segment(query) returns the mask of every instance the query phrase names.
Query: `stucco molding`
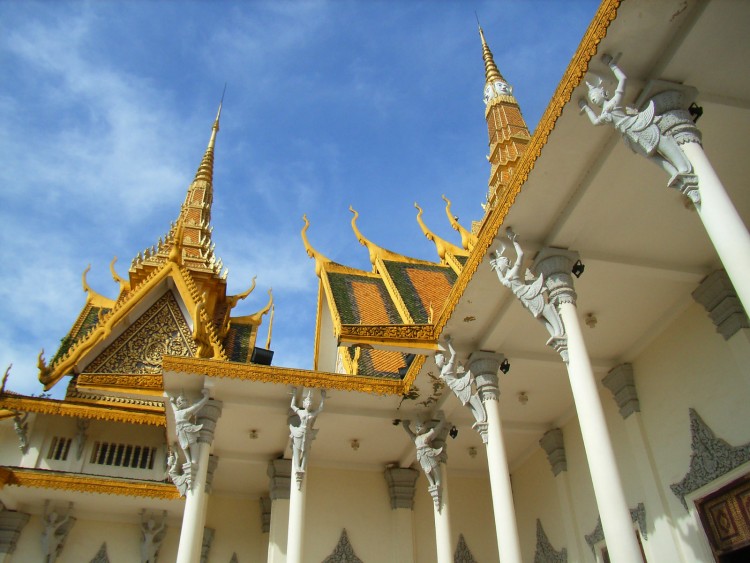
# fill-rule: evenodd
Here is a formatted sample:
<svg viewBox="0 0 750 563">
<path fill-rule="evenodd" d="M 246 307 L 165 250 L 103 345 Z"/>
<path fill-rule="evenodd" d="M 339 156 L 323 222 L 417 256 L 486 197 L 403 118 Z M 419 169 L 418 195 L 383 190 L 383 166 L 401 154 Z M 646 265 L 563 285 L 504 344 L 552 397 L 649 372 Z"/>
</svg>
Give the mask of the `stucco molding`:
<svg viewBox="0 0 750 563">
<path fill-rule="evenodd" d="M 567 563 L 567 551 L 564 547 L 559 551 L 555 550 L 551 544 L 543 528 L 541 521 L 537 518 L 536 525 L 536 549 L 534 557 L 534 563 Z"/>
<path fill-rule="evenodd" d="M 546 432 L 539 441 L 540 446 L 544 449 L 551 467 L 552 472 L 555 477 L 562 472 L 567 470 L 567 462 L 563 434 L 561 428 L 555 428 Z"/>
<path fill-rule="evenodd" d="M 390 467 L 385 470 L 384 476 L 387 483 L 390 500 L 391 509 L 406 509 L 413 510 L 415 490 L 419 472 L 412 468 Z"/>
<path fill-rule="evenodd" d="M 361 559 L 357 557 L 350 542 L 345 528 L 344 527 L 338 542 L 331 555 L 324 559 L 322 563 L 364 563 Z"/>
<path fill-rule="evenodd" d="M 640 404 L 634 379 L 633 366 L 627 362 L 612 369 L 608 373 L 602 380 L 602 384 L 611 391 L 619 409 L 622 418 L 626 419 L 635 412 L 640 412 Z"/>
<path fill-rule="evenodd" d="M 454 563 L 477 563 L 477 562 L 470 550 L 468 546 L 462 533 L 459 536 L 458 542 L 454 556 Z"/>
<path fill-rule="evenodd" d="M 693 299 L 704 307 L 719 333 L 727 340 L 743 328 L 750 328 L 750 321 L 725 270 L 717 270 L 706 277 L 692 293 Z"/>
<path fill-rule="evenodd" d="M 743 445 L 734 447 L 721 438 L 717 438 L 715 434 L 693 408 L 689 409 L 691 437 L 691 453 L 689 470 L 681 481 L 670 485 L 671 490 L 680 500 L 683 506 L 687 510 L 686 496 L 740 466 L 750 461 L 750 442 Z"/>
</svg>

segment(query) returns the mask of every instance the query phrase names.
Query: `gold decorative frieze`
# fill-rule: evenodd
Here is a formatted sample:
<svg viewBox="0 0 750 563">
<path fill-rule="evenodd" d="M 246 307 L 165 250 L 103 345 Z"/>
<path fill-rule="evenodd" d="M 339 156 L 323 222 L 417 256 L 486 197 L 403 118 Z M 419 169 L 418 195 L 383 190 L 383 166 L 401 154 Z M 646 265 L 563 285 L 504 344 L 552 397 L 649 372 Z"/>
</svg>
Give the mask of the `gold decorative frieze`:
<svg viewBox="0 0 750 563">
<path fill-rule="evenodd" d="M 86 373 L 98 373 L 157 374 L 161 372 L 161 359 L 163 354 L 195 356 L 196 346 L 192 339 L 190 329 L 172 292 L 168 291 L 139 318 L 85 369 Z"/>
<path fill-rule="evenodd" d="M 50 415 L 63 416 L 139 424 L 145 424 L 157 426 L 167 426 L 163 406 L 161 412 L 140 412 L 133 410 L 128 410 L 111 405 L 100 405 L 102 406 L 76 404 L 65 401 L 9 396 L 0 396 L 0 409 L 4 409 Z"/>
<path fill-rule="evenodd" d="M 121 479 L 78 474 L 62 474 L 46 471 L 17 468 L 0 468 L 0 485 L 4 480 L 6 485 L 52 489 L 68 491 L 151 498 L 174 500 L 180 500 L 180 494 L 172 483 L 133 481 Z"/>
<path fill-rule="evenodd" d="M 346 324 L 340 327 L 339 342 L 363 344 L 380 344 L 401 347 L 434 350 L 438 348 L 433 324 L 387 325 L 354 325 Z"/>
<path fill-rule="evenodd" d="M 165 356 L 163 362 L 164 371 L 215 377 L 238 379 L 270 383 L 361 392 L 384 395 L 402 395 L 404 382 L 400 380 L 303 370 L 303 369 L 268 366 L 257 364 L 245 364 L 205 359 Z"/>
<path fill-rule="evenodd" d="M 155 375 L 143 374 L 82 374 L 77 377 L 77 386 L 82 387 L 112 387 L 141 390 L 163 390 L 161 372 Z"/>
</svg>

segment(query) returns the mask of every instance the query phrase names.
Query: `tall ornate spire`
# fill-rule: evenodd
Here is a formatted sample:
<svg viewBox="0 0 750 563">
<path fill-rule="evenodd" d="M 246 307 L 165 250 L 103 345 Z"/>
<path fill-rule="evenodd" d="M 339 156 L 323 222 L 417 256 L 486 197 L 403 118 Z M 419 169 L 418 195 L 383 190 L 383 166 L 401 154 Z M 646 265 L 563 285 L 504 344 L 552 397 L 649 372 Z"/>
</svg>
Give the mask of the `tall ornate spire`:
<svg viewBox="0 0 750 563">
<path fill-rule="evenodd" d="M 487 211 L 494 207 L 503 197 L 511 180 L 518 161 L 525 151 L 530 139 L 530 134 L 510 85 L 504 80 L 497 67 L 480 25 L 479 30 L 482 47 L 485 70 L 484 101 L 486 106 L 485 115 L 488 127 L 490 153 L 487 158 L 492 166 L 488 185 L 487 202 L 484 206 Z"/>
<path fill-rule="evenodd" d="M 167 235 L 152 247 L 139 254 L 134 260 L 130 270 L 133 287 L 152 270 L 165 262 L 173 249 L 179 247 L 181 255 L 180 262 L 190 270 L 199 271 L 215 275 L 221 275 L 223 263 L 214 256 L 211 235 L 213 228 L 210 224 L 213 198 L 213 175 L 214 151 L 217 134 L 220 128 L 220 118 L 223 102 L 221 102 L 214 120 L 208 145 L 193 180 L 189 186 L 177 220 L 171 227 Z"/>
</svg>

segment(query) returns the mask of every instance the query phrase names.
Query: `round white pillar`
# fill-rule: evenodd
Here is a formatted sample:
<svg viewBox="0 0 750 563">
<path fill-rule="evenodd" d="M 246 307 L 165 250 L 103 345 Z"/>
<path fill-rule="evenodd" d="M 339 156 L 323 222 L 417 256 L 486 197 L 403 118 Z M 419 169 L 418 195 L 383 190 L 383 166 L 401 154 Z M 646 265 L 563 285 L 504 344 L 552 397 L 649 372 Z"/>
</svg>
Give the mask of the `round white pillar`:
<svg viewBox="0 0 750 563">
<path fill-rule="evenodd" d="M 623 489 L 597 388 L 597 384 L 584 342 L 575 304 L 570 302 L 561 302 L 558 306 L 559 312 L 566 330 L 569 362 L 568 367 L 569 377 L 597 503 L 609 554 L 613 563 L 636 563 L 642 559 Z"/>
<path fill-rule="evenodd" d="M 290 488 L 289 517 L 287 548 L 287 563 L 301 563 L 303 545 L 304 527 L 304 520 L 306 493 L 306 484 L 308 476 L 306 471 L 299 484 L 295 479 L 293 463 L 293 469 L 292 482 Z"/>
<path fill-rule="evenodd" d="M 205 487 L 210 449 L 210 445 L 206 443 L 199 443 L 199 453 L 196 474 L 190 488 L 186 493 L 186 501 L 183 516 L 176 563 L 194 563 L 200 561 L 203 533 L 203 527 L 205 506 Z"/>
<path fill-rule="evenodd" d="M 680 146 L 690 161 L 699 180 L 699 191 L 701 203 L 696 207 L 707 232 L 746 312 L 750 313 L 750 234 L 717 175 L 700 144 L 693 142 Z"/>
<path fill-rule="evenodd" d="M 517 527 L 513 497 L 506 453 L 503 439 L 499 403 L 498 398 L 484 400 L 488 423 L 488 435 L 487 452 L 496 534 L 500 559 L 504 563 L 522 563 L 520 544 Z"/>
<path fill-rule="evenodd" d="M 441 485 L 441 502 L 439 507 L 433 502 L 435 525 L 437 558 L 437 563 L 453 563 L 452 537 L 450 519 L 447 469 L 445 463 L 440 463 Z"/>
</svg>

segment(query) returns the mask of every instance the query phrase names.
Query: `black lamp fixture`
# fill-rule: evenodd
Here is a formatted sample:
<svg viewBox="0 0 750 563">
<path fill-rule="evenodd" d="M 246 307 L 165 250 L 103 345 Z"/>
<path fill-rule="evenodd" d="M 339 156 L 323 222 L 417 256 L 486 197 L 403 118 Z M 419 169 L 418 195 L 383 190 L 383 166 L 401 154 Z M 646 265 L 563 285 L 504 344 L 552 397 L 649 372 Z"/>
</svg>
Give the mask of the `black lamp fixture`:
<svg viewBox="0 0 750 563">
<path fill-rule="evenodd" d="M 458 435 L 458 430 L 456 426 L 454 424 L 449 431 L 449 434 L 452 439 L 455 439 Z"/>
<path fill-rule="evenodd" d="M 585 269 L 585 265 L 582 263 L 580 259 L 573 265 L 571 272 L 577 277 L 575 278 L 580 278 L 580 277 L 583 273 Z"/>
<path fill-rule="evenodd" d="M 501 363 L 499 368 L 500 370 L 503 374 L 507 374 L 509 371 L 511 366 L 509 361 L 506 357 Z"/>
<path fill-rule="evenodd" d="M 694 102 L 689 106 L 688 110 L 692 118 L 694 123 L 697 123 L 698 119 L 703 115 L 703 107 L 698 105 Z"/>
</svg>

